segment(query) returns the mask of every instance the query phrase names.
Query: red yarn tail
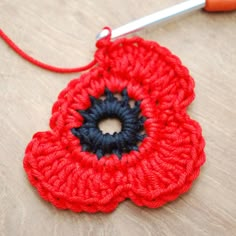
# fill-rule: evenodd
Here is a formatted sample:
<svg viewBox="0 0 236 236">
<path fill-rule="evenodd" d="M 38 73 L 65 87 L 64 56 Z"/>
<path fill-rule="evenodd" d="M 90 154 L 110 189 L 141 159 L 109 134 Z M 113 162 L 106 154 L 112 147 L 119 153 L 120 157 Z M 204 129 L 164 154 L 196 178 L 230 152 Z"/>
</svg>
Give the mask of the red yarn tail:
<svg viewBox="0 0 236 236">
<path fill-rule="evenodd" d="M 0 36 L 16 53 L 29 62 L 37 66 L 50 71 L 60 73 L 72 73 L 79 72 L 87 70 L 92 67 L 96 64 L 96 61 L 94 60 L 92 61 L 87 65 L 81 67 L 71 68 L 64 68 L 52 66 L 45 63 L 39 61 L 35 59 L 26 53 L 15 44 L 0 28 Z"/>
</svg>

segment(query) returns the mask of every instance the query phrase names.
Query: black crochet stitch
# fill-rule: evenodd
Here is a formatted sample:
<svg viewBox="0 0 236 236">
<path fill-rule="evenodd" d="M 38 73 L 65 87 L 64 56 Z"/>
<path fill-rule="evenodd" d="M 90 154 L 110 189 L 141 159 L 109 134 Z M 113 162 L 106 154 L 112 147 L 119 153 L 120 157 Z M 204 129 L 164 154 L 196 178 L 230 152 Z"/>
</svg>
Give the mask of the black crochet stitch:
<svg viewBox="0 0 236 236">
<path fill-rule="evenodd" d="M 98 99 L 94 97 L 90 96 L 91 103 L 91 107 L 86 110 L 78 111 L 84 118 L 84 122 L 81 127 L 73 128 L 71 130 L 74 135 L 79 138 L 82 146 L 82 150 L 92 152 L 96 154 L 98 159 L 99 159 L 106 154 L 110 154 L 112 153 L 117 155 L 120 160 L 123 153 L 127 153 L 133 150 L 138 150 L 137 142 L 142 141 L 145 135 L 140 133 L 143 129 L 143 124 L 146 118 L 139 116 L 140 112 L 140 101 L 136 101 L 133 108 L 130 107 L 129 102 L 129 98 L 126 89 L 121 92 L 122 98 L 120 101 L 112 94 L 110 90 L 106 89 L 105 92 L 105 100 Z M 122 130 L 118 133 L 116 132 L 112 134 L 107 133 L 103 134 L 103 132 L 98 128 L 98 124 L 101 120 L 106 118 L 117 118 L 121 121 L 122 125 Z"/>
</svg>

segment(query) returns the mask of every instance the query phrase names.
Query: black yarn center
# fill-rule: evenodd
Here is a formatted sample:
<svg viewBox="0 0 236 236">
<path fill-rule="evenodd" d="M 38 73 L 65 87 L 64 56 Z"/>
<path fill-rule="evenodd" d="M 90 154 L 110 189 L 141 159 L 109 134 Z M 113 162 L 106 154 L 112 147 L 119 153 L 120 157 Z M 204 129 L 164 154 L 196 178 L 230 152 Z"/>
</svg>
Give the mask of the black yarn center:
<svg viewBox="0 0 236 236">
<path fill-rule="evenodd" d="M 90 96 L 91 103 L 91 107 L 86 110 L 78 111 L 84 118 L 84 122 L 82 126 L 73 128 L 71 130 L 74 135 L 79 138 L 82 146 L 82 150 L 92 152 L 96 154 L 98 159 L 102 157 L 107 154 L 116 154 L 120 160 L 123 153 L 127 153 L 133 150 L 138 150 L 138 142 L 144 140 L 145 134 L 141 134 L 145 118 L 146 117 L 140 116 L 140 101 L 136 101 L 132 109 L 129 103 L 130 100 L 126 88 L 121 93 L 123 99 L 119 100 L 114 96 L 110 90 L 105 89 L 105 100 L 95 98 L 95 97 Z M 103 132 L 99 129 L 98 125 L 100 121 L 107 118 L 116 118 L 120 120 L 122 124 L 122 128 L 120 132 L 116 132 L 112 134 L 107 133 L 103 134 Z"/>
</svg>

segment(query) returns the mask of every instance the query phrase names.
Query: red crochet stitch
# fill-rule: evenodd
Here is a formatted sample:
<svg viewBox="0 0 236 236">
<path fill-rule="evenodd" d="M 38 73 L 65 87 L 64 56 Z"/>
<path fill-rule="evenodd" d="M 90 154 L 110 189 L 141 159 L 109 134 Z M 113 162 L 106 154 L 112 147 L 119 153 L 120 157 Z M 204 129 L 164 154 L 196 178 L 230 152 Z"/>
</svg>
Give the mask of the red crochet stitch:
<svg viewBox="0 0 236 236">
<path fill-rule="evenodd" d="M 112 42 L 108 37 L 98 41 L 95 56 L 96 66 L 79 78 L 72 80 L 67 87 L 60 94 L 52 109 L 52 116 L 50 122 L 51 131 L 41 132 L 36 133 L 26 149 L 24 160 L 24 167 L 30 181 L 37 189 L 42 198 L 50 202 L 58 208 L 67 209 L 78 212 L 82 211 L 91 212 L 109 212 L 115 209 L 120 202 L 128 198 L 138 205 L 156 208 L 175 199 L 190 188 L 193 181 L 199 175 L 200 167 L 205 162 L 204 141 L 199 124 L 188 116 L 186 112 L 187 107 L 194 99 L 194 83 L 186 67 L 181 64 L 180 60 L 167 49 L 160 46 L 155 42 L 147 41 L 137 37 L 129 39 L 123 38 Z M 74 128 L 84 125 L 84 119 L 78 111 L 89 109 L 91 105 L 91 96 L 99 99 L 104 93 L 106 88 L 113 93 L 121 93 L 125 88 L 129 97 L 137 101 L 141 101 L 140 107 L 142 116 L 146 118 L 143 124 L 146 136 L 139 145 L 138 149 L 122 154 L 121 158 L 114 154 L 98 158 L 94 153 L 82 150 L 81 140 L 70 131 Z"/>
</svg>

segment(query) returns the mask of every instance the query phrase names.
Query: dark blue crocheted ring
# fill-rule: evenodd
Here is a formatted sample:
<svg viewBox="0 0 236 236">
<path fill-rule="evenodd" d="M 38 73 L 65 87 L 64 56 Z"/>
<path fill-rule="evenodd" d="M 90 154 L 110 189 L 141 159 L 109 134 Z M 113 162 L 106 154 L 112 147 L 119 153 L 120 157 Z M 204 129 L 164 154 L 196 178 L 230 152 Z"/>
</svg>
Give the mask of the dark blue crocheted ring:
<svg viewBox="0 0 236 236">
<path fill-rule="evenodd" d="M 143 125 L 146 118 L 140 115 L 140 101 L 136 101 L 133 108 L 130 106 L 129 101 L 131 100 L 128 95 L 126 88 L 121 93 L 121 100 L 115 97 L 111 91 L 105 88 L 105 99 L 103 100 L 100 98 L 90 97 L 91 103 L 91 107 L 85 110 L 80 110 L 78 111 L 84 119 L 82 126 L 73 128 L 71 130 L 74 135 L 80 139 L 80 143 L 82 146 L 82 150 L 95 153 L 98 159 L 102 157 L 107 154 L 113 154 L 117 155 L 120 160 L 123 153 L 127 153 L 133 150 L 138 151 L 138 143 L 144 139 L 145 134 L 140 133 L 144 130 Z M 100 121 L 107 118 L 116 118 L 120 120 L 122 125 L 122 128 L 120 132 L 116 132 L 112 134 L 106 133 L 105 134 L 99 129 L 98 125 Z"/>
</svg>

